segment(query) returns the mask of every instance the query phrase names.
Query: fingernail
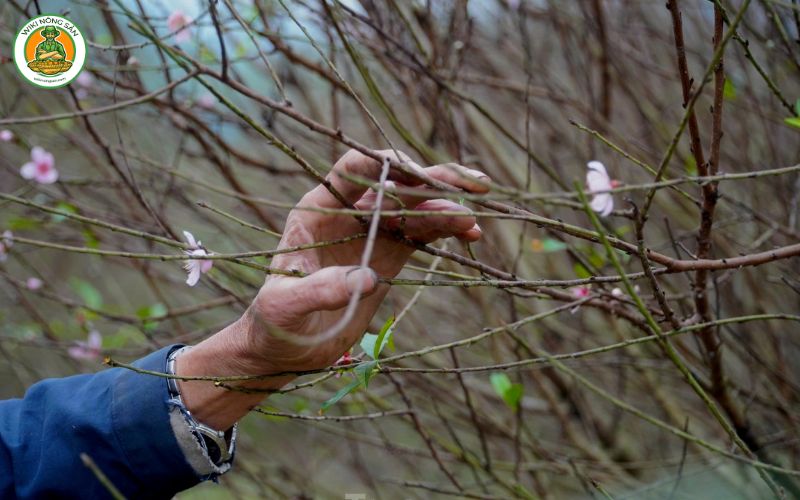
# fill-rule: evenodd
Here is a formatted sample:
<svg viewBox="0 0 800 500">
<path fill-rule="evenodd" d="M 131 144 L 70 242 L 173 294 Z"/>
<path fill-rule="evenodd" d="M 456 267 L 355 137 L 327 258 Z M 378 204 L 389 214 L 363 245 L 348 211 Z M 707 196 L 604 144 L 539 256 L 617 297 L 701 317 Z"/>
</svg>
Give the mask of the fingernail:
<svg viewBox="0 0 800 500">
<path fill-rule="evenodd" d="M 360 291 L 363 293 L 372 291 L 377 283 L 378 278 L 376 273 L 370 268 L 366 267 L 367 268 L 357 268 L 350 271 L 346 274 L 346 286 L 349 293 L 352 294 L 358 290 L 360 284 Z"/>
<path fill-rule="evenodd" d="M 468 173 L 472 176 L 482 180 L 487 180 L 490 178 L 486 174 L 478 170 L 472 169 L 468 169 Z"/>
</svg>

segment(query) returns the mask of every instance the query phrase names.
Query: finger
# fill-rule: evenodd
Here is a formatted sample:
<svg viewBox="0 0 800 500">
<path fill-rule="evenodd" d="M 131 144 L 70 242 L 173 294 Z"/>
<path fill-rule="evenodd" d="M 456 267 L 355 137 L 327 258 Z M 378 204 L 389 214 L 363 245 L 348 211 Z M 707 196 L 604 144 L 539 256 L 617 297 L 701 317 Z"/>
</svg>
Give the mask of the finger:
<svg viewBox="0 0 800 500">
<path fill-rule="evenodd" d="M 346 177 L 358 177 L 376 181 L 381 177 L 382 163 L 355 150 L 350 150 L 338 160 L 331 171 L 326 177 L 331 186 L 339 193 L 350 206 L 362 198 L 369 186 L 364 183 L 355 183 Z M 306 201 L 324 207 L 340 208 L 341 204 L 324 185 L 320 185 L 307 195 Z M 412 162 L 408 156 L 401 152 L 397 155 L 391 150 L 377 151 L 381 155 L 407 163 L 410 168 L 421 170 L 419 166 Z M 400 181 L 413 182 L 413 178 L 393 168 L 389 173 L 389 179 Z"/>
<path fill-rule="evenodd" d="M 485 173 L 453 163 L 447 163 L 425 168 L 424 172 L 430 177 L 466 191 L 476 193 L 484 193 L 489 191 L 491 180 Z M 416 188 L 418 189 L 430 190 L 430 195 L 415 193 L 395 193 L 396 199 L 385 197 L 382 206 L 382 210 L 393 210 L 415 206 L 424 201 L 438 196 L 438 190 L 426 187 Z M 377 193 L 370 189 L 356 205 L 357 208 L 366 210 L 373 209 Z M 386 181 L 385 189 L 391 190 L 404 186 L 393 181 Z"/>
<path fill-rule="evenodd" d="M 319 270 L 303 278 L 289 278 L 280 280 L 280 294 L 274 294 L 285 300 L 282 314 L 294 318 L 299 318 L 315 311 L 326 310 L 335 310 L 345 307 L 353 294 L 359 289 L 362 297 L 368 296 L 376 290 L 378 282 L 377 274 L 371 268 L 361 268 L 357 266 L 331 266 Z"/>
<path fill-rule="evenodd" d="M 424 170 L 431 177 L 469 192 L 476 193 L 485 193 L 489 191 L 491 179 L 484 173 L 478 170 L 470 169 L 464 166 L 454 163 L 445 163 L 429 167 Z"/>
<path fill-rule="evenodd" d="M 476 223 L 472 228 L 465 232 L 460 234 L 455 235 L 459 240 L 467 242 L 475 242 L 481 239 L 482 233 L 480 226 Z"/>
<path fill-rule="evenodd" d="M 388 219 L 385 223 L 389 229 L 401 229 L 406 237 L 416 241 L 420 241 L 428 243 L 440 238 L 455 236 L 470 232 L 476 224 L 476 217 L 469 215 L 462 215 L 445 214 L 441 215 L 431 215 L 419 217 L 397 218 Z M 458 212 L 467 214 L 471 211 L 467 208 L 452 201 L 441 199 L 425 201 L 413 209 L 421 211 L 448 212 Z M 468 233 L 469 238 L 475 233 Z"/>
</svg>

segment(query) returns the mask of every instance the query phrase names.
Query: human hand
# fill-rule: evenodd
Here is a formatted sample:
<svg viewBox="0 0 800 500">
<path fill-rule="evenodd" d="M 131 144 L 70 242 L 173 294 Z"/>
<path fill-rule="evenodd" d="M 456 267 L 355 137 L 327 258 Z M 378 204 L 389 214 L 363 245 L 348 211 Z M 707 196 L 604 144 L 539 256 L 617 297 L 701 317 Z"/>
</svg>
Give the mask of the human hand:
<svg viewBox="0 0 800 500">
<path fill-rule="evenodd" d="M 312 370 L 330 366 L 361 337 L 389 289 L 389 285 L 378 282 L 378 278 L 393 278 L 399 273 L 415 249 L 391 234 L 399 232 L 408 239 L 426 243 L 453 236 L 466 241 L 477 241 L 482 235 L 474 216 L 428 215 L 422 217 L 384 218 L 379 222 L 392 232 L 378 232 L 368 269 L 359 266 L 366 242 L 363 237 L 347 242 L 279 254 L 272 259 L 271 268 L 302 271 L 304 277 L 269 275 L 251 306 L 241 319 L 178 358 L 178 375 L 263 375 Z M 279 249 L 343 239 L 366 232 L 366 228 L 351 215 L 322 213 L 317 209 L 340 209 L 344 207 L 322 184 L 304 196 L 288 216 Z M 198 382 L 179 381 L 185 404 L 200 421 L 219 429 L 228 428 L 264 396 L 224 390 Z M 361 210 L 374 209 L 376 194 L 365 186 L 349 181 L 346 176 L 380 180 L 381 163 L 352 149 L 338 161 L 327 177 L 331 185 L 352 205 Z M 450 163 L 427 168 L 423 171 L 430 177 L 470 192 L 481 193 L 488 191 L 488 177 L 483 173 Z M 382 210 L 405 208 L 437 212 L 469 212 L 466 208 L 452 201 L 415 195 L 398 195 L 400 202 L 384 196 Z M 285 385 L 294 376 L 284 375 L 240 383 L 242 387 L 269 391 Z M 404 173 L 392 171 L 389 178 L 398 185 L 418 185 L 417 181 Z M 360 299 L 350 319 L 344 317 L 347 305 L 355 291 L 360 288 Z M 422 169 L 401 152 L 401 159 L 414 169 Z M 330 330 L 342 319 L 347 320 L 342 329 Z M 395 155 L 390 151 L 381 151 L 385 155 Z M 334 333 L 321 338 L 324 332 Z"/>
<path fill-rule="evenodd" d="M 389 285 L 378 283 L 377 277 L 392 278 L 398 274 L 415 249 L 387 232 L 379 232 L 375 243 L 368 269 L 358 267 L 366 244 L 365 237 L 343 243 L 276 255 L 270 264 L 277 269 L 298 270 L 308 275 L 302 278 L 279 275 L 269 275 L 251 308 L 252 324 L 248 332 L 248 351 L 256 355 L 252 363 L 263 371 L 301 371 L 321 368 L 331 365 L 361 337 L 389 289 Z M 322 184 L 304 196 L 288 217 L 279 249 L 343 239 L 367 231 L 353 215 L 321 213 L 307 209 L 337 209 L 343 206 Z M 381 219 L 382 228 L 401 232 L 408 239 L 426 243 L 453 236 L 466 241 L 477 241 L 482 234 L 473 216 L 430 215 L 419 217 Z M 361 210 L 373 210 L 377 192 L 346 179 L 347 175 L 377 181 L 381 171 L 381 163 L 352 149 L 338 161 L 326 179 L 350 203 Z M 467 191 L 479 193 L 488 191 L 488 177 L 483 173 L 455 164 L 443 164 L 424 169 L 428 176 Z M 384 196 L 382 210 L 404 208 L 437 212 L 469 212 L 466 208 L 452 201 L 400 194 L 401 203 Z M 323 339 L 319 336 L 331 329 L 342 317 L 353 294 L 360 285 L 361 297 L 354 313 L 344 327 L 329 338 Z M 402 173 L 393 171 L 389 178 L 398 185 L 417 185 L 417 181 Z M 401 159 L 415 169 L 422 169 L 401 153 Z M 394 152 L 387 150 L 380 153 L 394 158 Z"/>
</svg>

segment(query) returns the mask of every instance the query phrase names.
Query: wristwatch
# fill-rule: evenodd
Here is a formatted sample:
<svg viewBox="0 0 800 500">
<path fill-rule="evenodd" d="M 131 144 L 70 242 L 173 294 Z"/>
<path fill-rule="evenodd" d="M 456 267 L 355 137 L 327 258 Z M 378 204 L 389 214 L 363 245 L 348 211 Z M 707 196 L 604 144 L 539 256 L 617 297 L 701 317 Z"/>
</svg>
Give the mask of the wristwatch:
<svg viewBox="0 0 800 500">
<path fill-rule="evenodd" d="M 219 466 L 231 461 L 235 447 L 238 429 L 238 424 L 234 424 L 232 428 L 227 431 L 220 431 L 212 428 L 196 420 L 189 410 L 184 405 L 177 383 L 177 379 L 169 377 L 167 381 L 169 394 L 172 402 L 181 410 L 191 431 L 201 446 L 207 453 L 209 458 L 214 465 Z M 191 346 L 184 346 L 170 353 L 167 359 L 166 374 L 175 375 L 176 358 L 182 353 L 191 348 Z"/>
</svg>

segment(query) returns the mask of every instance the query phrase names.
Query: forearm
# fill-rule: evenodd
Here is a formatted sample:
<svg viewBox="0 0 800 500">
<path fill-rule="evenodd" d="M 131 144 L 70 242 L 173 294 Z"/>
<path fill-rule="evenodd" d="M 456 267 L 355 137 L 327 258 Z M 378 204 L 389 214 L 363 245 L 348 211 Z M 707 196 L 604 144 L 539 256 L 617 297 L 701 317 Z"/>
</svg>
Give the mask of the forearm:
<svg viewBox="0 0 800 500">
<path fill-rule="evenodd" d="M 130 498 L 168 498 L 201 480 L 188 462 L 174 431 L 174 407 L 169 404 L 166 379 L 115 367 L 95 374 L 45 380 L 31 387 L 23 399 L 0 401 L 0 498 L 62 498 L 81 496 L 88 498 L 106 498 L 106 489 L 81 462 L 80 453 L 87 453 L 115 486 Z M 164 371 L 168 352 L 175 347 L 170 346 L 133 363 L 136 367 L 150 371 Z"/>
<path fill-rule="evenodd" d="M 256 375 L 264 373 L 256 367 L 263 366 L 262 359 L 257 357 L 249 346 L 248 341 L 252 336 L 265 334 L 261 326 L 254 324 L 249 311 L 236 322 L 184 353 L 176 359 L 176 376 L 217 376 Z M 178 384 L 185 406 L 197 420 L 215 429 L 227 430 L 267 396 L 271 390 L 279 389 L 295 377 L 290 375 L 247 381 L 225 383 L 234 387 L 242 388 L 244 391 L 215 386 L 212 381 L 195 381 L 179 380 Z"/>
</svg>

